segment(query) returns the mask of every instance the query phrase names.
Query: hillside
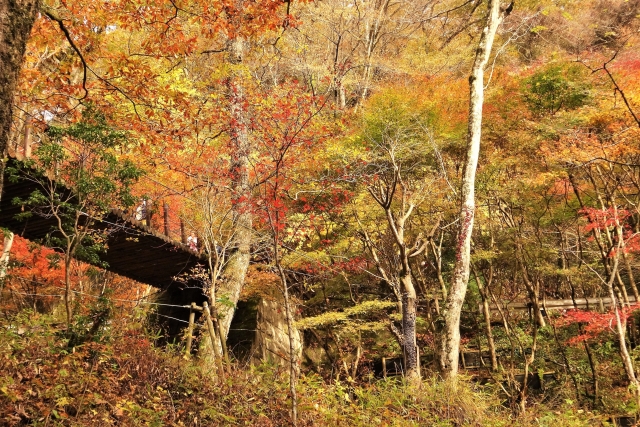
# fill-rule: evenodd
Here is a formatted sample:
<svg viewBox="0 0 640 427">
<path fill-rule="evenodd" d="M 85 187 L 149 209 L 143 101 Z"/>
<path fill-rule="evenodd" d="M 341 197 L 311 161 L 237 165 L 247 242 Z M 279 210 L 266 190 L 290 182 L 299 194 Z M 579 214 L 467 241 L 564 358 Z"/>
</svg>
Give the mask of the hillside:
<svg viewBox="0 0 640 427">
<path fill-rule="evenodd" d="M 639 410 L 640 274 L 640 0 L 422 0 L 416 1 L 128 0 L 18 1 L 0 6 L 2 73 L 0 147 L 12 160 L 4 170 L 4 182 L 32 182 L 39 190 L 12 200 L 17 222 L 42 217 L 53 225 L 46 237 L 33 243 L 3 228 L 4 251 L 0 260 L 0 364 L 0 419 L 10 425 L 597 425 L 634 421 Z M 144 267 L 151 278 L 170 270 L 153 259 L 160 246 L 201 264 L 174 276 L 140 283 L 115 275 L 107 259 L 127 260 L 128 278 Z M 149 242 L 142 257 L 110 246 L 110 226 L 119 227 L 127 243 Z M 122 224 L 103 225 L 112 208 L 122 212 Z"/>
</svg>

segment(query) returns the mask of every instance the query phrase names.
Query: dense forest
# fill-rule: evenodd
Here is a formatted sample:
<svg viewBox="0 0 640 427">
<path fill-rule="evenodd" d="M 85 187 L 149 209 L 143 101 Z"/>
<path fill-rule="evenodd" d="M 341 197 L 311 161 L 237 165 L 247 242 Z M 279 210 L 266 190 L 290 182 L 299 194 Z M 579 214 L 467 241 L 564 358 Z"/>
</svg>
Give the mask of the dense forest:
<svg viewBox="0 0 640 427">
<path fill-rule="evenodd" d="M 635 425 L 640 411 L 640 93 L 640 0 L 154 0 L 0 0 L 0 148 L 3 152 L 0 227 L 4 240 L 0 261 L 0 423 L 4 425 L 67 426 L 346 425 L 433 426 L 578 426 Z M 189 268 L 167 274 L 179 255 L 189 259 Z"/>
</svg>

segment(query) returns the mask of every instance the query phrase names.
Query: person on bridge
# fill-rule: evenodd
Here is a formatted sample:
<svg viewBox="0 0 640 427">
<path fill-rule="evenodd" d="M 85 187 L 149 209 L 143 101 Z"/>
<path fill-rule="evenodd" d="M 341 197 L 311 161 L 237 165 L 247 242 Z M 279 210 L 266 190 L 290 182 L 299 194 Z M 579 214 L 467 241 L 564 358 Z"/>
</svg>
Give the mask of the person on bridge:
<svg viewBox="0 0 640 427">
<path fill-rule="evenodd" d="M 147 200 L 143 198 L 140 203 L 136 209 L 135 215 L 135 219 L 138 221 L 146 221 L 147 217 Z"/>
<path fill-rule="evenodd" d="M 191 250 L 195 251 L 196 253 L 198 250 L 198 238 L 196 237 L 194 232 L 191 232 L 190 236 L 187 239 L 187 244 Z"/>
</svg>

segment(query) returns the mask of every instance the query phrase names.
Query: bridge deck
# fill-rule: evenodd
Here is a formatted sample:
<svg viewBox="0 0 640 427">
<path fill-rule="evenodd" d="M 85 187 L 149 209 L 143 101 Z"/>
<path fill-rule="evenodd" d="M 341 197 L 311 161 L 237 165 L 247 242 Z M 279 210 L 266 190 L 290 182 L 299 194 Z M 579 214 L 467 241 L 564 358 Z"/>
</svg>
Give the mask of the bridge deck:
<svg viewBox="0 0 640 427">
<path fill-rule="evenodd" d="M 204 263 L 198 254 L 192 251 L 188 247 L 153 230 L 139 222 L 126 217 L 121 211 L 113 210 L 96 224 L 96 228 L 107 230 L 109 234 L 107 243 L 108 247 L 106 254 L 101 255 L 101 259 L 109 264 L 108 270 L 118 274 L 152 286 L 165 289 L 178 283 L 173 278 L 188 271 L 199 262 Z M 35 215 L 21 222 L 14 217 L 22 211 L 22 207 L 11 204 L 15 197 L 25 198 L 37 188 L 37 184 L 24 180 L 14 183 L 9 181 L 5 175 L 2 197 L 0 201 L 0 226 L 7 228 L 15 234 L 33 241 L 42 240 L 56 225 L 52 218 L 45 218 Z"/>
</svg>

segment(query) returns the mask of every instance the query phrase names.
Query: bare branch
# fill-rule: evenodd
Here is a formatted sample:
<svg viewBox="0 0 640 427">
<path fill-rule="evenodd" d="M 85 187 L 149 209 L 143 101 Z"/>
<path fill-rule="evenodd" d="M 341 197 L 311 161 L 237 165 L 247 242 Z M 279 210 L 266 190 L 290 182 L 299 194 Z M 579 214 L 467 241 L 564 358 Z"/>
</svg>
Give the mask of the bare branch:
<svg viewBox="0 0 640 427">
<path fill-rule="evenodd" d="M 83 66 L 83 80 L 82 87 L 83 85 L 84 94 L 79 100 L 85 99 L 88 95 L 88 90 L 86 86 L 87 78 L 87 71 L 89 68 L 85 59 L 78 47 L 77 47 L 63 21 L 60 17 L 56 16 L 52 10 L 47 7 L 43 5 L 42 10 L 47 17 L 53 21 L 57 22 L 59 27 L 64 34 L 67 40 L 71 46 L 78 56 Z"/>
</svg>

